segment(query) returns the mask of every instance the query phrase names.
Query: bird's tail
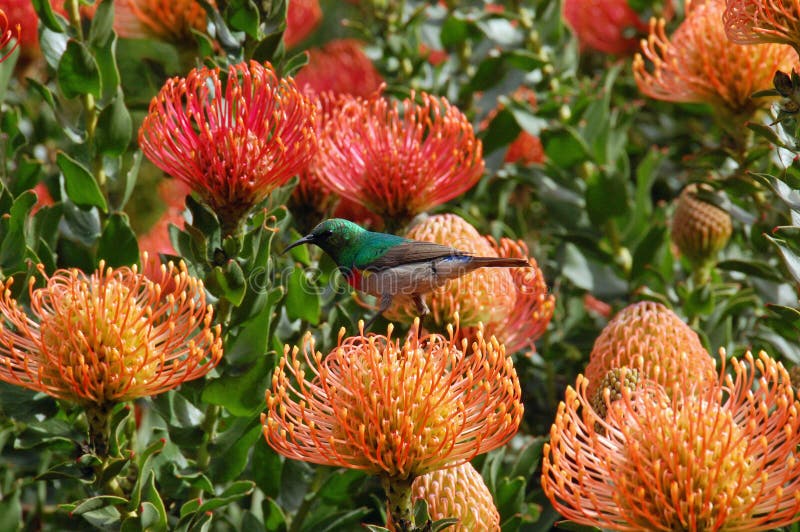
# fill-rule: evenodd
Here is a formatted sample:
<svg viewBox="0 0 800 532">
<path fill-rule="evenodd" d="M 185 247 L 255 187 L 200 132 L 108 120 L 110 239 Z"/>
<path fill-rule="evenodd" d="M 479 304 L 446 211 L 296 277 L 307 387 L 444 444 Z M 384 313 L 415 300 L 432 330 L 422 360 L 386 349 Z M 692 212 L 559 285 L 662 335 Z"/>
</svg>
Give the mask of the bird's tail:
<svg viewBox="0 0 800 532">
<path fill-rule="evenodd" d="M 486 267 L 529 267 L 530 265 L 527 259 L 517 258 L 493 257 L 473 257 L 469 264 L 475 268 Z"/>
</svg>

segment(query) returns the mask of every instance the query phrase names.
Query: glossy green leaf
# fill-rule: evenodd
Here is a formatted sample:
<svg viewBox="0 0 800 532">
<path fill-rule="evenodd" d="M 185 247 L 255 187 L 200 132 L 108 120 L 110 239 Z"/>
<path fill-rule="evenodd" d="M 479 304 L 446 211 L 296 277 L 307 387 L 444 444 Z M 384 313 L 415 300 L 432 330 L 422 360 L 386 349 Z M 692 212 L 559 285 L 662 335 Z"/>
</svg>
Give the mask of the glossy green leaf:
<svg viewBox="0 0 800 532">
<path fill-rule="evenodd" d="M 101 80 L 99 68 L 92 54 L 86 46 L 78 41 L 72 39 L 67 42 L 67 46 L 58 64 L 57 73 L 58 84 L 65 97 L 73 98 L 83 94 L 89 94 L 98 99 L 101 94 Z"/>
<path fill-rule="evenodd" d="M 264 394 L 271 381 L 272 370 L 276 363 L 276 356 L 260 356 L 255 363 L 234 373 L 229 370 L 225 375 L 209 382 L 204 389 L 202 396 L 203 401 L 212 404 L 223 406 L 234 416 L 251 416 L 264 409 Z"/>
<path fill-rule="evenodd" d="M 124 96 L 121 89 L 118 89 L 117 95 L 110 105 L 106 106 L 100 113 L 97 124 L 97 135 L 95 141 L 98 150 L 106 155 L 117 156 L 125 152 L 131 140 L 132 134 L 132 122 L 130 114 L 124 103 Z"/>
<path fill-rule="evenodd" d="M 139 249 L 136 236 L 129 224 L 128 216 L 123 213 L 112 213 L 108 219 L 98 242 L 97 260 L 105 260 L 107 266 L 113 267 L 128 266 L 139 264 Z"/>
<path fill-rule="evenodd" d="M 102 193 L 94 178 L 87 168 L 80 163 L 63 152 L 58 152 L 56 160 L 64 178 L 65 189 L 69 198 L 79 207 L 86 208 L 96 207 L 105 212 L 107 211 L 107 206 L 105 198 Z"/>
<path fill-rule="evenodd" d="M 283 466 L 283 458 L 269 446 L 263 438 L 259 438 L 256 442 L 253 448 L 252 465 L 253 463 L 253 479 L 258 487 L 267 497 L 276 498 L 280 495 L 281 481 Z"/>
<path fill-rule="evenodd" d="M 290 275 L 288 282 L 286 301 L 286 309 L 290 319 L 301 319 L 313 325 L 318 325 L 320 318 L 321 307 L 318 287 L 310 281 L 303 268 L 295 268 Z"/>
<path fill-rule="evenodd" d="M 114 16 L 114 4 L 113 0 L 103 0 L 98 3 L 93 16 L 92 16 L 88 40 L 90 45 L 100 47 L 104 46 L 112 35 Z"/>
<path fill-rule="evenodd" d="M 64 32 L 64 28 L 61 22 L 54 12 L 50 0 L 31 0 L 31 1 L 40 21 L 41 21 L 46 28 L 54 32 Z"/>
<path fill-rule="evenodd" d="M 253 0 L 233 0 L 227 4 L 225 11 L 225 18 L 233 29 L 243 31 L 253 39 L 257 39 L 260 22 L 260 14 L 258 9 Z"/>
<path fill-rule="evenodd" d="M 0 500 L 0 530 L 5 530 L 10 531 L 17 530 L 22 522 L 22 509 L 20 501 L 21 491 L 15 490 L 10 493 L 4 493 L 2 500 Z"/>
</svg>

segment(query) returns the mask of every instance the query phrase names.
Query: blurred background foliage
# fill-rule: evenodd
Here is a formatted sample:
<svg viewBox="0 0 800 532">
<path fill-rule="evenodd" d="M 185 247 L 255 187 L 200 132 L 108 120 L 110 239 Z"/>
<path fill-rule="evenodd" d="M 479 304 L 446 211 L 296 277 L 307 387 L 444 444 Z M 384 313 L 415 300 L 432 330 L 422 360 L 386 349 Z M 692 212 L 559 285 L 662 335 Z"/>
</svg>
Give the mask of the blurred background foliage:
<svg viewBox="0 0 800 532">
<path fill-rule="evenodd" d="M 113 417 L 117 449 L 130 449 L 116 458 L 109 474 L 125 473 L 130 500 L 121 501 L 99 490 L 93 468 L 82 459 L 85 424 L 75 406 L 6 384 L 0 384 L 0 530 L 359 530 L 361 523 L 382 523 L 385 510 L 379 482 L 357 471 L 312 466 L 280 457 L 265 444 L 259 419 L 265 393 L 284 344 L 297 345 L 305 330 L 312 330 L 323 353 L 335 345 L 340 327 L 351 329 L 368 311 L 354 302 L 330 259 L 315 249 L 298 248 L 284 256 L 276 253 L 322 218 L 312 209 L 293 208 L 290 196 L 297 179 L 272 193 L 235 238 L 223 235 L 215 215 L 141 155 L 135 135 L 153 98 L 166 80 L 201 65 L 226 67 L 244 60 L 270 61 L 282 76 L 302 72 L 307 54 L 337 39 L 358 38 L 384 84 L 385 95 L 404 98 L 419 90 L 446 97 L 466 114 L 482 141 L 487 170 L 475 188 L 429 213 L 456 212 L 485 235 L 525 240 L 556 300 L 552 321 L 533 351 L 514 355 L 526 405 L 524 423 L 510 445 L 474 460 L 494 498 L 504 531 L 549 530 L 559 518 L 539 487 L 540 453 L 565 387 L 584 369 L 595 338 L 616 310 L 642 298 L 662 302 L 690 324 L 711 354 L 724 347 L 730 355 L 763 349 L 790 367 L 800 364 L 798 292 L 800 262 L 796 119 L 788 112 L 775 128 L 768 125 L 779 116 L 755 118 L 746 154 L 741 152 L 706 104 L 669 103 L 645 98 L 635 86 L 629 54 L 611 55 L 584 47 L 565 24 L 559 0 L 425 2 L 409 0 L 320 1 L 320 18 L 301 18 L 301 35 L 289 44 L 284 0 L 200 1 L 206 23 L 165 33 L 131 34 L 115 24 L 120 7 L 107 0 L 93 5 L 69 0 L 64 8 L 33 0 L 38 26 L 27 20 L 22 44 L 0 68 L 2 177 L 0 204 L 0 271 L 23 301 L 37 262 L 49 272 L 68 266 L 93 271 L 102 259 L 110 266 L 138 264 L 143 250 L 185 260 L 191 272 L 205 281 L 224 329 L 225 354 L 220 365 L 206 377 L 159 396 L 118 407 Z M 731 239 L 710 264 L 699 266 L 678 252 L 669 227 L 679 194 L 688 183 L 705 183 L 700 198 L 718 206 L 732 217 Z M 669 28 L 681 21 L 683 6 L 676 6 Z M 523 155 L 509 149 L 523 135 Z M 0 4 L 11 15 L 15 1 Z M 655 8 L 641 7 L 642 21 Z"/>
</svg>

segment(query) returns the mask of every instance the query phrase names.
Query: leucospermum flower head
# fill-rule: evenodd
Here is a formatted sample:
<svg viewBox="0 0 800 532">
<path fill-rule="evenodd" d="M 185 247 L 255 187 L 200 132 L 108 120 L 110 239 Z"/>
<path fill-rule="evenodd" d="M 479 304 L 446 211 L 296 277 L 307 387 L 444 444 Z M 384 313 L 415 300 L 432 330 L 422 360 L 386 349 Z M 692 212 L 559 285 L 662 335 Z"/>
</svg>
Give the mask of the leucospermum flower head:
<svg viewBox="0 0 800 532">
<path fill-rule="evenodd" d="M 298 90 L 291 78 L 279 79 L 271 66 L 252 61 L 231 66 L 227 72 L 227 80 L 223 83 L 219 69 L 200 68 L 192 70 L 187 77 L 170 79 L 153 100 L 139 132 L 139 143 L 145 155 L 167 174 L 183 181 L 202 198 L 217 215 L 226 234 L 233 233 L 249 210 L 267 197 L 270 192 L 304 169 L 316 151 L 316 138 L 314 127 L 316 108 L 311 101 Z"/>
<path fill-rule="evenodd" d="M 582 47 L 589 48 L 610 54 L 627 54 L 635 51 L 638 46 L 640 35 L 647 33 L 647 26 L 641 19 L 639 14 L 629 5 L 628 0 L 565 0 L 563 10 L 564 18 L 578 39 Z"/>
<path fill-rule="evenodd" d="M 731 41 L 741 44 L 774 43 L 786 44 L 800 50 L 800 4 L 795 0 L 727 0 L 723 18 L 726 32 Z"/>
<path fill-rule="evenodd" d="M 118 0 L 115 4 L 115 12 L 114 29 L 122 38 L 146 38 L 153 37 L 172 42 L 193 42 L 192 30 L 205 32 L 207 21 L 207 15 L 203 7 L 195 0 Z"/>
<path fill-rule="evenodd" d="M 634 391 L 622 387 L 621 398 L 609 404 L 604 418 L 592 408 L 585 377 L 579 376 L 575 389 L 568 388 L 565 401 L 561 403 L 544 451 L 542 481 L 543 490 L 560 514 L 573 521 L 612 530 L 652 530 L 757 531 L 773 529 L 797 521 L 800 510 L 800 408 L 785 368 L 762 352 L 755 360 L 749 352 L 742 361 L 732 360 L 732 376 L 722 371 L 718 381 L 708 386 L 675 383 L 670 394 L 651 380 L 644 382 Z"/>
<path fill-rule="evenodd" d="M 483 173 L 482 144 L 476 137 L 471 124 L 463 113 L 443 98 L 421 93 L 418 98 L 412 97 L 401 102 L 392 102 L 379 96 L 368 99 L 344 96 L 324 125 L 320 137 L 320 151 L 318 162 L 320 177 L 329 188 L 342 196 L 362 205 L 387 221 L 406 222 L 417 214 L 460 195 L 475 185 Z"/>
<path fill-rule="evenodd" d="M 83 405 L 106 405 L 162 393 L 187 381 L 202 377 L 218 363 L 223 353 L 219 326 L 212 327 L 213 310 L 206 304 L 202 282 L 190 276 L 184 264 L 162 266 L 157 276 L 150 278 L 138 272 L 136 267 L 106 268 L 102 262 L 97 271 L 88 275 L 76 269 L 63 269 L 46 278 L 45 286 L 36 289 L 32 280 L 30 287 L 30 317 L 11 296 L 11 279 L 3 285 L 0 299 L 0 380 Z"/>
<path fill-rule="evenodd" d="M 725 211 L 714 205 L 703 200 L 696 195 L 699 189 L 697 185 L 689 184 L 681 193 L 677 200 L 670 227 L 671 238 L 682 254 L 686 256 L 696 267 L 714 260 L 718 252 L 722 250 L 727 244 L 732 232 L 732 225 L 731 216 Z"/>
<path fill-rule="evenodd" d="M 338 346 L 326 356 L 316 350 L 311 333 L 305 336 L 302 349 L 287 347 L 266 396 L 269 412 L 262 415 L 265 437 L 270 446 L 284 456 L 313 463 L 359 469 L 390 479 L 410 479 L 444 467 L 462 464 L 507 442 L 517 430 L 523 412 L 519 382 L 511 360 L 497 341 L 479 336 L 472 345 L 455 341 L 452 325 L 448 337 L 437 334 L 420 335 L 418 320 L 405 340 L 392 338 L 393 326 L 389 326 L 387 335 L 363 334 L 363 324 L 359 335 L 345 338 L 340 332 Z"/>
<path fill-rule="evenodd" d="M 600 333 L 593 346 L 585 373 L 589 385 L 589 394 L 593 393 L 608 371 L 622 367 L 639 370 L 643 378 L 650 379 L 670 389 L 674 383 L 692 383 L 701 386 L 717 380 L 714 360 L 703 346 L 697 334 L 672 311 L 660 303 L 645 301 L 630 305 L 619 311 Z"/>
<path fill-rule="evenodd" d="M 760 107 L 769 103 L 751 99 L 753 92 L 770 88 L 775 71 L 790 69 L 798 57 L 790 47 L 777 44 L 742 47 L 732 44 L 727 38 L 724 27 L 720 22 L 725 6 L 725 0 L 690 1 L 686 0 L 686 18 L 670 38 L 666 37 L 664 20 L 651 20 L 650 35 L 642 44 L 643 57 L 637 54 L 634 60 L 634 75 L 640 90 L 652 98 L 675 102 L 707 103 L 726 117 L 730 115 L 747 118 Z M 648 71 L 644 58 L 653 63 L 653 72 Z M 733 127 L 742 125 L 736 122 Z"/>
<path fill-rule="evenodd" d="M 295 77 L 296 85 L 302 89 L 308 88 L 317 94 L 327 93 L 338 94 L 348 94 L 365 98 L 370 97 L 379 90 L 383 83 L 383 79 L 371 61 L 363 51 L 364 44 L 354 39 L 337 39 L 329 42 L 321 48 L 313 48 L 308 50 L 309 62 L 296 73 Z"/>
<path fill-rule="evenodd" d="M 500 516 L 493 500 L 492 496 L 481 475 L 469 462 L 464 464 L 431 472 L 416 478 L 411 487 L 413 501 L 423 499 L 427 502 L 429 516 L 434 521 L 449 518 L 457 518 L 459 522 L 449 529 L 455 532 L 464 532 L 480 530 L 488 532 L 496 532 L 500 530 Z"/>
<path fill-rule="evenodd" d="M 319 0 L 287 0 L 287 11 L 286 28 L 283 37 L 286 48 L 292 48 L 301 42 L 318 26 L 322 19 L 322 11 L 320 7 Z"/>
</svg>

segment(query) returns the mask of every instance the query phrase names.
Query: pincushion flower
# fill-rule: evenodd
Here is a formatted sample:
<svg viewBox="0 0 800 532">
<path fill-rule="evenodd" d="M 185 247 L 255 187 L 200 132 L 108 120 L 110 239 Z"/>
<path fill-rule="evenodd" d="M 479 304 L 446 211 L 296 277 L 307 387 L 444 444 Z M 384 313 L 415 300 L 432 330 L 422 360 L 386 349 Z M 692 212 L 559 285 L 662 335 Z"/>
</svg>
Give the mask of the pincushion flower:
<svg viewBox="0 0 800 532">
<path fill-rule="evenodd" d="M 116 0 L 115 5 L 115 12 L 114 29 L 122 38 L 156 38 L 172 42 L 188 41 L 193 42 L 192 30 L 205 33 L 207 22 L 207 15 L 203 7 L 195 0 Z"/>
<path fill-rule="evenodd" d="M 170 78 L 153 101 L 139 131 L 139 144 L 145 155 L 166 173 L 184 182 L 201 197 L 218 216 L 225 234 L 231 234 L 237 230 L 242 218 L 276 188 L 304 169 L 316 151 L 314 124 L 316 109 L 312 102 L 298 90 L 291 78 L 279 79 L 271 65 L 252 62 L 233 65 L 228 70 L 224 87 L 218 69 L 199 68 L 191 71 L 187 78 Z"/>
<path fill-rule="evenodd" d="M 672 311 L 660 303 L 645 301 L 630 305 L 619 311 L 600 333 L 593 346 L 585 373 L 591 395 L 609 370 L 625 366 L 640 371 L 642 375 L 670 389 L 676 383 L 689 383 L 700 386 L 717 380 L 714 360 L 703 346 L 697 334 Z"/>
<path fill-rule="evenodd" d="M 165 392 L 187 381 L 204 376 L 218 363 L 223 353 L 219 326 L 212 327 L 213 310 L 206 304 L 202 282 L 188 275 L 185 264 L 161 266 L 159 277 L 152 278 L 138 272 L 136 267 L 106 268 L 102 260 L 98 270 L 88 275 L 74 268 L 58 270 L 51 276 L 45 276 L 45 286 L 35 289 L 33 277 L 29 286 L 31 317 L 12 297 L 12 278 L 3 285 L 0 300 L 0 380 L 51 395 L 57 398 L 80 404 L 89 412 L 106 412 L 113 404 Z"/>
<path fill-rule="evenodd" d="M 575 522 L 612 530 L 645 530 L 762 531 L 788 525 L 800 517 L 800 407 L 784 367 L 762 352 L 756 360 L 748 352 L 742 362 L 732 358 L 732 377 L 723 370 L 718 381 L 709 386 L 677 382 L 670 393 L 651 381 L 642 382 L 633 392 L 622 387 L 620 399 L 607 403 L 608 408 L 604 418 L 593 410 L 587 390 L 588 381 L 580 375 L 575 388 L 568 388 L 543 451 L 542 489 L 562 516 Z"/>
<path fill-rule="evenodd" d="M 448 530 L 455 532 L 465 532 L 477 530 L 495 532 L 500 530 L 500 517 L 491 494 L 479 472 L 469 462 L 461 465 L 431 472 L 417 478 L 412 485 L 412 500 L 423 499 L 427 501 L 430 516 L 433 521 L 448 518 L 458 518 L 459 522 Z"/>
<path fill-rule="evenodd" d="M 588 48 L 609 54 L 627 54 L 636 50 L 638 46 L 640 35 L 647 33 L 647 26 L 641 19 L 639 14 L 629 5 L 628 0 L 565 0 L 563 10 L 564 19 L 575 34 L 583 48 Z"/>
<path fill-rule="evenodd" d="M 717 255 L 727 244 L 732 232 L 732 225 L 731 216 L 724 210 L 698 197 L 697 192 L 701 189 L 695 184 L 689 184 L 681 193 L 676 202 L 676 207 L 671 220 L 670 229 L 671 239 L 683 255 L 687 257 L 696 269 L 700 272 L 707 265 L 713 262 Z"/>
<path fill-rule="evenodd" d="M 305 39 L 320 24 L 322 17 L 322 12 L 320 7 L 319 0 L 288 0 L 286 26 L 283 38 L 286 47 L 291 48 L 295 46 Z"/>
<path fill-rule="evenodd" d="M 413 97 L 400 102 L 392 102 L 379 96 L 368 99 L 344 96 L 323 126 L 320 138 L 320 152 L 317 163 L 320 177 L 329 188 L 344 197 L 361 204 L 384 219 L 387 224 L 400 226 L 417 214 L 460 195 L 476 184 L 483 172 L 482 146 L 465 115 L 443 98 L 421 93 L 418 99 Z"/>
<path fill-rule="evenodd" d="M 535 258 L 531 257 L 525 241 L 502 238 L 497 244 L 492 237 L 487 237 L 500 257 L 526 258 L 530 264 L 530 268 L 514 268 L 508 269 L 515 287 L 515 299 L 510 311 L 508 320 L 504 322 L 487 322 L 486 333 L 495 335 L 506 347 L 507 352 L 511 353 L 524 349 L 535 351 L 534 341 L 544 333 L 552 318 L 555 307 L 555 298 L 548 290 L 544 275 Z"/>
<path fill-rule="evenodd" d="M 758 108 L 769 104 L 763 99 L 755 100 L 750 97 L 754 92 L 770 88 L 775 71 L 790 69 L 798 57 L 791 48 L 783 45 L 771 44 L 743 47 L 731 44 L 726 37 L 724 27 L 720 22 L 725 6 L 724 0 L 707 0 L 699 3 L 686 0 L 686 18 L 670 38 L 666 37 L 664 20 L 651 20 L 650 35 L 642 44 L 643 57 L 638 53 L 634 60 L 634 76 L 640 90 L 651 98 L 675 102 L 708 103 L 728 123 L 733 116 L 735 123 L 726 124 L 731 128 L 738 128 L 742 119 L 748 119 Z M 647 70 L 644 57 L 653 63 L 653 72 Z"/>
<path fill-rule="evenodd" d="M 363 51 L 363 43 L 354 39 L 337 39 L 329 42 L 321 48 L 313 48 L 308 50 L 309 62 L 296 73 L 295 78 L 298 87 L 311 90 L 317 94 L 327 93 L 340 94 L 348 94 L 365 98 L 370 97 L 380 89 L 383 83 L 383 79 L 371 61 Z"/>
<path fill-rule="evenodd" d="M 727 0 L 723 18 L 725 30 L 730 40 L 740 44 L 777 43 L 790 45 L 800 52 L 800 3 L 796 0 Z"/>
<path fill-rule="evenodd" d="M 523 410 L 519 381 L 510 358 L 496 339 L 486 339 L 481 333 L 472 344 L 456 342 L 452 325 L 447 337 L 438 334 L 420 335 L 418 319 L 404 340 L 393 338 L 391 323 L 386 335 L 364 334 L 362 321 L 358 335 L 345 338 L 342 330 L 336 347 L 326 356 L 316 351 L 312 334 L 304 336 L 302 349 L 286 347 L 266 396 L 268 413 L 262 415 L 265 438 L 271 447 L 286 457 L 319 464 L 360 469 L 383 478 L 395 524 L 411 515 L 411 484 L 417 476 L 445 467 L 459 465 L 506 443 L 518 429 Z"/>
</svg>

